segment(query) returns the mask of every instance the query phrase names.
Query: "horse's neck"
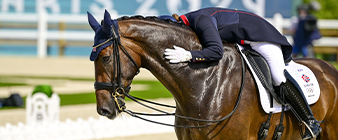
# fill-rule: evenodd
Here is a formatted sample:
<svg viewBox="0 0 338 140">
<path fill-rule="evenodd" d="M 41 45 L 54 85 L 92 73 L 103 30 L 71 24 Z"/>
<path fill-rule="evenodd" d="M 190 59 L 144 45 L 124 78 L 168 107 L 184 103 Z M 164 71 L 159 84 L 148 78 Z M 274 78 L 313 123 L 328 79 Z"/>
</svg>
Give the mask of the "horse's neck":
<svg viewBox="0 0 338 140">
<path fill-rule="evenodd" d="M 227 104 L 227 103 L 232 104 L 233 101 L 232 98 L 228 98 L 229 95 L 235 95 L 237 94 L 241 79 L 241 64 L 238 55 L 236 55 L 233 48 L 230 48 L 224 55 L 222 60 L 218 62 L 200 63 L 186 63 L 172 64 L 168 63 L 168 60 L 161 59 L 157 61 L 152 63 L 151 67 L 148 68 L 161 82 L 173 95 L 177 103 L 178 108 L 181 108 L 181 110 L 187 110 L 191 109 L 202 108 L 202 106 L 211 108 L 216 105 L 220 107 Z M 221 103 L 226 100 L 230 100 L 226 103 Z"/>
<path fill-rule="evenodd" d="M 197 70 L 191 69 L 188 65 L 188 63 L 170 64 L 169 61 L 164 59 L 164 50 L 168 48 L 173 48 L 173 45 L 179 46 L 184 48 L 187 50 L 199 50 L 202 48 L 196 35 L 193 31 L 176 25 L 155 22 L 149 21 L 136 20 L 130 23 L 134 25 L 130 25 L 126 32 L 131 31 L 133 32 L 127 33 L 135 40 L 142 43 L 143 54 L 141 54 L 143 58 L 142 62 L 142 66 L 152 72 L 154 76 L 162 82 L 174 95 L 182 93 L 192 89 L 192 85 L 188 84 L 181 88 L 182 83 L 192 83 L 194 79 L 193 73 L 197 71 L 205 72 L 205 70 Z"/>
<path fill-rule="evenodd" d="M 165 48 L 173 48 L 173 44 L 182 47 L 188 50 L 198 50 L 202 49 L 197 37 L 192 31 L 183 28 L 170 25 L 155 25 L 151 23 L 143 23 L 143 25 L 133 25 L 129 30 L 133 31 L 132 34 L 134 39 L 142 42 L 144 51 L 143 55 L 142 66 L 152 72 L 152 73 L 173 95 L 177 103 L 178 107 L 187 108 L 192 108 L 211 102 L 218 102 L 211 98 L 216 96 L 220 97 L 224 95 L 224 83 L 232 80 L 226 77 L 230 75 L 234 76 L 238 71 L 238 64 L 235 63 L 238 59 L 235 54 L 234 47 L 225 48 L 224 58 L 218 62 L 206 63 L 186 63 L 172 64 L 167 60 L 164 59 L 163 55 Z"/>
</svg>

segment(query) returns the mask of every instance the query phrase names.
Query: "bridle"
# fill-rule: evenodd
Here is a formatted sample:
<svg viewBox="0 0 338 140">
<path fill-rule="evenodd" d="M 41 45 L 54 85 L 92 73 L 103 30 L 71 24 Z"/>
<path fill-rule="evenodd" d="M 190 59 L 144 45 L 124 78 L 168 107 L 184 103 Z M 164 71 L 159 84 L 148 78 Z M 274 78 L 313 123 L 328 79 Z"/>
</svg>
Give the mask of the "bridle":
<svg viewBox="0 0 338 140">
<path fill-rule="evenodd" d="M 246 69 L 246 64 L 241 55 L 240 56 L 242 63 L 242 78 L 240 90 L 237 98 L 236 103 L 232 111 L 224 117 L 218 120 L 208 120 L 189 117 L 178 115 L 174 113 L 169 113 L 149 106 L 138 101 L 142 101 L 161 106 L 172 108 L 177 108 L 174 106 L 166 105 L 150 101 L 135 97 L 129 94 L 130 88 L 130 84 L 126 87 L 122 84 L 121 79 L 121 63 L 120 59 L 119 48 L 123 51 L 136 67 L 137 69 L 137 75 L 139 72 L 139 67 L 135 61 L 130 55 L 125 48 L 121 43 L 119 37 L 116 32 L 114 26 L 112 26 L 112 36 L 106 41 L 94 47 L 98 47 L 110 41 L 113 41 L 113 76 L 117 76 L 115 82 L 95 82 L 94 85 L 95 89 L 102 89 L 110 91 L 113 98 L 120 112 L 124 112 L 130 115 L 130 116 L 138 118 L 147 121 L 163 125 L 184 128 L 202 128 L 207 127 L 213 125 L 211 124 L 202 125 L 196 126 L 191 126 L 175 125 L 163 123 L 147 119 L 139 116 L 139 115 L 156 116 L 173 116 L 184 119 L 201 122 L 210 123 L 218 123 L 223 121 L 231 117 L 237 108 L 242 94 L 242 90 L 244 86 L 245 75 Z M 134 112 L 126 109 L 125 102 L 124 104 L 123 96 L 127 97 L 143 106 L 162 113 L 164 114 L 151 114 Z M 108 71 L 106 70 L 106 71 L 108 75 Z"/>
<path fill-rule="evenodd" d="M 94 88 L 97 89 L 104 89 L 110 91 L 113 98 L 119 110 L 119 112 L 122 112 L 126 107 L 125 108 L 125 104 L 123 101 L 122 95 L 127 95 L 129 92 L 131 88 L 129 84 L 126 88 L 122 83 L 121 80 L 121 64 L 119 51 L 119 47 L 120 45 L 123 52 L 124 52 L 137 68 L 137 74 L 139 73 L 139 69 L 137 64 L 134 60 L 126 50 L 124 46 L 122 45 L 113 25 L 111 27 L 112 35 L 108 40 L 98 45 L 93 47 L 94 48 L 100 47 L 102 45 L 110 41 L 113 41 L 113 55 L 112 53 L 113 59 L 113 74 L 111 75 L 115 76 L 116 74 L 116 81 L 114 82 L 95 82 L 94 84 Z M 106 69 L 106 71 L 108 75 L 108 71 Z M 113 81 L 113 80 L 114 79 L 110 80 Z"/>
</svg>

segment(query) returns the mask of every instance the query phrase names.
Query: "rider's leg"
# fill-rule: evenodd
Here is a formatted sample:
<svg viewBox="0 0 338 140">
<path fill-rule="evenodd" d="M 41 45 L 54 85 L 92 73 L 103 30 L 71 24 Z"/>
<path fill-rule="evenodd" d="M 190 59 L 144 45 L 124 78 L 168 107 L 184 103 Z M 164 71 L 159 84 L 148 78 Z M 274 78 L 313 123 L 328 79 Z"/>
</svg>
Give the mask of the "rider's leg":
<svg viewBox="0 0 338 140">
<path fill-rule="evenodd" d="M 285 71 L 285 75 L 288 77 L 286 82 L 281 84 L 279 87 L 280 91 L 279 92 L 284 94 L 287 103 L 290 104 L 294 111 L 296 111 L 300 118 L 302 120 L 309 126 L 313 133 L 313 135 L 318 136 L 321 131 L 320 125 L 318 121 L 314 118 L 313 114 L 309 106 L 303 93 L 299 88 L 301 88 L 299 86 L 287 71 Z M 313 138 L 311 133 L 307 128 L 306 130 L 303 139 L 309 139 Z"/>
<path fill-rule="evenodd" d="M 253 50 L 254 50 L 261 54 L 267 62 L 270 68 L 273 81 L 273 83 L 275 86 L 279 86 L 282 82 L 286 82 L 286 77 L 285 79 L 284 73 L 285 65 L 282 52 L 280 45 L 270 43 L 266 42 L 251 42 L 250 44 Z"/>
<path fill-rule="evenodd" d="M 271 70 L 272 77 L 274 82 L 273 83 L 274 85 L 279 87 L 280 91 L 278 92 L 285 95 L 286 101 L 297 113 L 301 118 L 310 128 L 314 134 L 316 136 L 320 134 L 321 129 L 318 122 L 313 116 L 313 114 L 302 92 L 296 88 L 294 86 L 288 79 L 287 81 L 285 75 L 284 77 L 284 72 L 285 66 L 283 57 L 280 45 L 275 44 L 266 42 L 251 42 L 250 44 L 253 50 L 254 50 L 261 54 L 266 60 Z M 303 137 L 303 139 L 308 139 L 312 138 L 310 131 L 306 131 Z"/>
</svg>

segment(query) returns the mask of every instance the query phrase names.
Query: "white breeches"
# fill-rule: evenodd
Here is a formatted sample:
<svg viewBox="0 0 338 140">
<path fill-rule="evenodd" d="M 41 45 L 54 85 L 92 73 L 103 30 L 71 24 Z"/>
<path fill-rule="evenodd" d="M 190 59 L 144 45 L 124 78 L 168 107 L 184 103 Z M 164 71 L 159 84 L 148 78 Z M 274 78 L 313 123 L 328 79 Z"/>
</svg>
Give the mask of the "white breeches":
<svg viewBox="0 0 338 140">
<path fill-rule="evenodd" d="M 250 42 L 251 48 L 259 53 L 264 57 L 268 64 L 270 68 L 273 80 L 273 84 L 276 86 L 279 86 L 282 82 L 286 82 L 286 77 L 285 79 L 284 73 L 285 65 L 282 52 L 281 47 L 280 45 L 267 42 Z"/>
</svg>

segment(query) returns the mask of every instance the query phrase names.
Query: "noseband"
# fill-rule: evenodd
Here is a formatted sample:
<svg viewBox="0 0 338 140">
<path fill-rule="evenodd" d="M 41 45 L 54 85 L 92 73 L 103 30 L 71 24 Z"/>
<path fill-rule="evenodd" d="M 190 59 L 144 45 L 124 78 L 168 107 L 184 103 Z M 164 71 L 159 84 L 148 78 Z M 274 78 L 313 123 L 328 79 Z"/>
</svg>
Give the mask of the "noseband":
<svg viewBox="0 0 338 140">
<path fill-rule="evenodd" d="M 112 25 L 111 27 L 112 35 L 108 40 L 98 45 L 93 47 L 93 48 L 97 48 L 110 41 L 113 41 L 113 68 L 113 76 L 118 75 L 116 76 L 116 80 L 117 81 L 113 82 L 115 78 L 111 79 L 111 82 L 97 82 L 97 80 L 94 84 L 95 89 L 102 89 L 107 90 L 111 93 L 112 97 L 117 105 L 119 112 L 121 112 L 126 108 L 122 96 L 128 94 L 130 90 L 130 84 L 126 87 L 122 84 L 121 79 L 121 64 L 119 51 L 120 45 L 122 50 L 125 54 L 126 54 L 136 67 L 137 71 L 136 76 L 139 72 L 138 66 L 134 60 L 126 50 L 124 46 L 121 43 L 119 37 L 116 32 L 115 27 Z M 106 69 L 106 71 L 108 75 L 108 71 Z"/>
</svg>

